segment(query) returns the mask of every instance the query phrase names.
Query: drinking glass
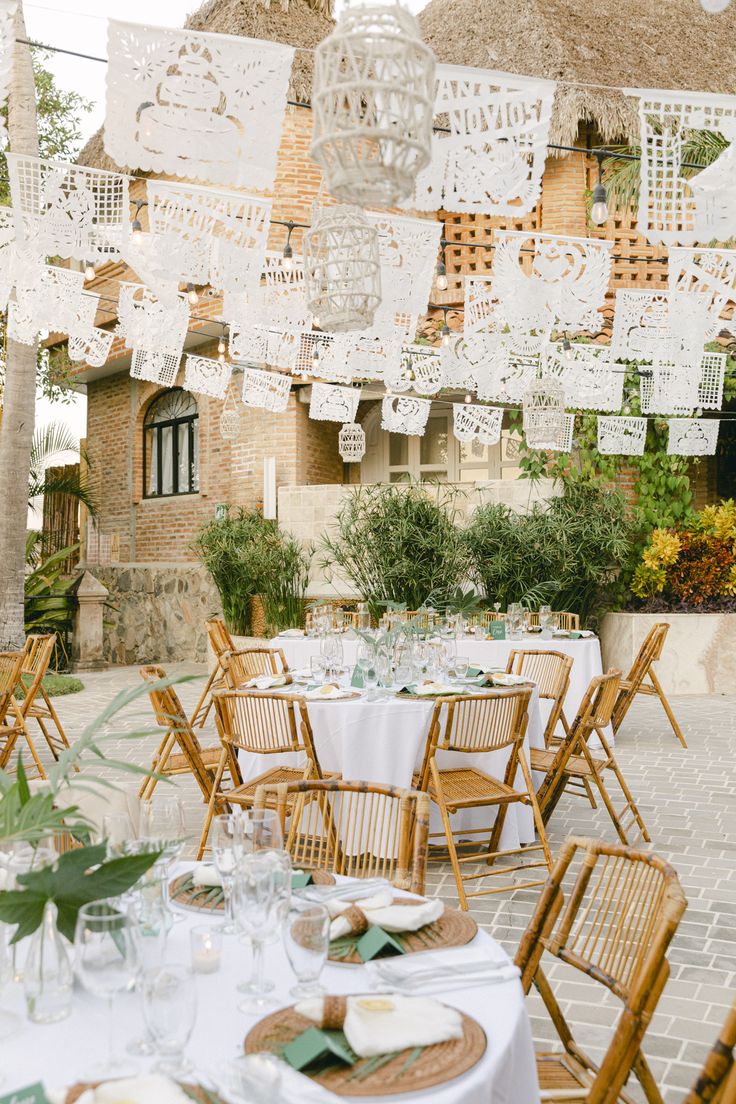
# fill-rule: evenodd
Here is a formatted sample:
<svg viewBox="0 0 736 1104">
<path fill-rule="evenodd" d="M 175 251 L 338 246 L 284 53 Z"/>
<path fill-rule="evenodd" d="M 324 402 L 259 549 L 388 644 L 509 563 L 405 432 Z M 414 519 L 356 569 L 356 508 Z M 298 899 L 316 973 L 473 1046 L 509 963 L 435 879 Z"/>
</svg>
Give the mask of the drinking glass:
<svg viewBox="0 0 736 1104">
<path fill-rule="evenodd" d="M 243 836 L 243 844 L 242 855 L 246 855 L 261 851 L 281 851 L 283 847 L 283 832 L 280 817 L 275 809 L 251 809 L 243 811 L 241 816 Z"/>
<path fill-rule="evenodd" d="M 263 946 L 277 921 L 280 902 L 278 889 L 279 869 L 273 855 L 266 851 L 245 855 L 239 867 L 235 881 L 234 894 L 235 915 L 240 928 L 250 939 L 253 950 L 253 971 L 251 979 L 237 986 L 238 991 L 249 994 L 248 998 L 237 1006 L 239 1010 L 251 1014 L 261 1014 L 278 1006 L 278 1002 L 265 995 L 275 986 L 264 978 Z"/>
<path fill-rule="evenodd" d="M 552 635 L 551 620 L 551 607 L 548 605 L 542 605 L 539 609 L 539 623 L 541 631 L 541 637 L 544 639 L 550 639 Z"/>
<path fill-rule="evenodd" d="M 325 680 L 326 675 L 327 663 L 325 657 L 321 655 L 312 655 L 310 658 L 310 672 L 312 681 L 318 685 L 323 685 Z"/>
<path fill-rule="evenodd" d="M 148 971 L 144 974 L 142 988 L 144 1018 L 161 1059 L 156 1067 L 159 1072 L 177 1078 L 192 1071 L 192 1066 L 184 1054 L 195 1024 L 197 1008 L 195 979 L 192 970 L 182 964 L 166 964 L 160 968 Z"/>
<path fill-rule="evenodd" d="M 378 655 L 375 662 L 375 668 L 379 687 L 383 689 L 390 687 L 392 682 L 392 666 L 389 657 L 385 655 Z"/>
<path fill-rule="evenodd" d="M 469 657 L 463 656 L 457 656 L 454 661 L 454 668 L 456 680 L 460 681 L 464 681 L 467 677 L 469 666 Z"/>
<path fill-rule="evenodd" d="M 244 854 L 244 845 L 243 816 L 234 814 L 223 814 L 213 817 L 211 836 L 211 845 L 214 864 L 221 878 L 225 905 L 225 918 L 221 926 L 222 934 L 234 934 L 237 930 L 234 920 L 232 905 L 233 882 L 237 866 Z"/>
<path fill-rule="evenodd" d="M 307 907 L 297 908 L 290 912 L 284 926 L 284 946 L 292 969 L 297 978 L 298 984 L 290 989 L 290 994 L 295 997 L 311 997 L 323 994 L 325 990 L 318 980 L 326 961 L 329 948 L 329 937 L 330 921 L 329 914 L 324 905 L 315 904 Z"/>
<path fill-rule="evenodd" d="M 119 812 L 103 816 L 102 825 L 102 836 L 107 845 L 108 858 L 117 858 L 125 854 L 130 841 L 134 835 L 133 827 L 131 819 L 127 813 Z"/>
<path fill-rule="evenodd" d="M 117 1054 L 114 1030 L 113 1007 L 115 998 L 133 989 L 137 977 L 140 958 L 139 944 L 134 933 L 134 925 L 130 917 L 110 902 L 101 901 L 81 907 L 77 919 L 74 938 L 76 971 L 84 988 L 94 995 L 106 1000 L 108 1004 L 108 1059 L 101 1067 L 91 1072 L 104 1076 L 119 1074 L 126 1065 L 125 1059 Z"/>
<path fill-rule="evenodd" d="M 507 618 L 507 634 L 510 639 L 520 639 L 523 633 L 524 616 L 522 608 L 519 603 L 510 603 L 508 607 Z"/>
<path fill-rule="evenodd" d="M 368 697 L 371 698 L 375 690 L 378 678 L 375 665 L 376 661 L 376 652 L 374 647 L 366 642 L 362 642 L 359 646 L 356 659 L 357 665 L 362 673 L 363 677 L 363 684 L 368 693 Z"/>
<path fill-rule="evenodd" d="M 181 914 L 175 913 L 170 908 L 168 888 L 169 871 L 173 862 L 179 857 L 185 842 L 185 825 L 183 804 L 181 798 L 176 796 L 160 796 L 153 800 L 141 802 L 139 835 L 144 846 L 151 846 L 162 853 L 156 864 L 158 875 L 163 881 L 165 906 L 169 911 L 173 922 L 181 922 L 183 918 Z"/>
<path fill-rule="evenodd" d="M 169 914 L 161 897 L 151 898 L 144 893 L 139 893 L 128 910 L 133 923 L 133 930 L 138 948 L 138 973 L 136 984 L 139 991 L 142 987 L 144 974 L 148 971 L 161 967 L 164 959 L 167 935 L 170 928 Z M 156 1052 L 155 1044 L 147 1028 L 142 1035 L 130 1041 L 125 1048 L 128 1053 L 140 1056 L 150 1056 Z"/>
</svg>

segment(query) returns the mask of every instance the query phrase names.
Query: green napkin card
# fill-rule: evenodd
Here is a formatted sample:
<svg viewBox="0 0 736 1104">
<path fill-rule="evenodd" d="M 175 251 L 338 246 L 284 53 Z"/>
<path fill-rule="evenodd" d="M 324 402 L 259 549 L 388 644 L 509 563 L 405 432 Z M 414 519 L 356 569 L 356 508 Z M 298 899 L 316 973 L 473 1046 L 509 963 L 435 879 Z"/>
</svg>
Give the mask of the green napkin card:
<svg viewBox="0 0 736 1104">
<path fill-rule="evenodd" d="M 303 872 L 299 873 L 292 873 L 291 884 L 292 891 L 304 888 L 312 884 L 313 882 L 312 874 L 308 872 Z"/>
<path fill-rule="evenodd" d="M 357 952 L 363 962 L 367 962 L 379 955 L 396 955 L 405 953 L 404 947 L 392 934 L 383 930 L 380 926 L 372 925 L 368 929 L 357 942 L 356 947 Z"/>
<path fill-rule="evenodd" d="M 581 633 L 578 631 L 572 631 L 570 632 L 570 636 L 569 638 L 573 640 L 581 639 Z"/>
<path fill-rule="evenodd" d="M 0 1097 L 0 1104 L 48 1104 L 48 1102 L 42 1082 L 37 1082 Z"/>
<path fill-rule="evenodd" d="M 364 688 L 364 678 L 363 671 L 356 665 L 353 670 L 351 681 L 351 686 L 358 688 Z"/>
<path fill-rule="evenodd" d="M 490 628 L 491 638 L 495 640 L 504 640 L 506 637 L 505 622 L 501 620 L 493 620 L 490 624 Z"/>
<path fill-rule="evenodd" d="M 469 677 L 474 678 L 479 676 L 484 673 L 481 667 L 475 666 L 470 666 L 467 673 Z"/>
<path fill-rule="evenodd" d="M 307 1029 L 290 1042 L 283 1050 L 282 1056 L 295 1070 L 300 1071 L 317 1063 L 327 1063 L 332 1064 L 335 1059 L 350 1066 L 355 1064 L 355 1057 L 347 1046 L 343 1031 L 324 1030 L 314 1027 Z"/>
</svg>

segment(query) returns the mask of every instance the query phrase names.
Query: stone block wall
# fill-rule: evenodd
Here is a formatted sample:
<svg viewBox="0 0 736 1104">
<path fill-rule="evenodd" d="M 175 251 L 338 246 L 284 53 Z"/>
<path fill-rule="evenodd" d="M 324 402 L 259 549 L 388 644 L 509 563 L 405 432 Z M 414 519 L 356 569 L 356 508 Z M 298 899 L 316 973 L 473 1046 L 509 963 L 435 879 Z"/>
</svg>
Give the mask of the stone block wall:
<svg viewBox="0 0 736 1104">
<path fill-rule="evenodd" d="M 207 571 L 200 564 L 127 562 L 108 566 L 90 566 L 89 570 L 102 582 L 109 592 L 108 604 L 104 609 L 104 658 L 113 664 L 165 663 L 186 660 L 205 662 L 207 657 L 207 638 L 204 622 L 209 616 L 221 613 L 218 594 Z"/>
</svg>

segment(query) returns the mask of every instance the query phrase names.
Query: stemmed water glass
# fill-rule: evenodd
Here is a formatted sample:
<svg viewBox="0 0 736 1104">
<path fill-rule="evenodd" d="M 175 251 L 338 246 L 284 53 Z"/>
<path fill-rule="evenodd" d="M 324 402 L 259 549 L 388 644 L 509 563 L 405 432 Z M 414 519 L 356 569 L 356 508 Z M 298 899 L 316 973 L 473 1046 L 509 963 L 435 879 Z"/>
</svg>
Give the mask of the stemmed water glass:
<svg viewBox="0 0 736 1104">
<path fill-rule="evenodd" d="M 136 980 L 137 988 L 142 989 L 144 975 L 149 971 L 159 968 L 163 964 L 167 936 L 171 926 L 170 916 L 160 895 L 152 898 L 143 891 L 137 894 L 128 911 L 134 926 L 133 930 L 138 948 L 138 975 Z M 151 1056 L 156 1050 L 150 1031 L 146 1030 L 144 1034 L 128 1043 L 126 1049 L 128 1053 L 143 1056 Z"/>
<path fill-rule="evenodd" d="M 469 666 L 469 658 L 465 656 L 456 656 L 453 663 L 455 678 L 458 682 L 464 682 L 467 678 Z"/>
<path fill-rule="evenodd" d="M 237 985 L 238 991 L 249 994 L 248 998 L 238 1005 L 238 1010 L 251 1014 L 261 1014 L 278 1006 L 277 1002 L 265 995 L 273 988 L 273 982 L 265 980 L 263 950 L 264 944 L 278 922 L 282 898 L 279 891 L 280 881 L 283 876 L 280 867 L 274 856 L 267 851 L 259 851 L 245 856 L 239 867 L 234 889 L 234 904 L 237 921 L 241 929 L 250 939 L 253 951 L 253 972 L 250 981 Z"/>
<path fill-rule="evenodd" d="M 363 678 L 363 686 L 368 692 L 368 698 L 372 697 L 376 687 L 378 678 L 376 670 L 376 651 L 374 646 L 364 641 L 359 645 L 356 658 L 356 662 Z"/>
<path fill-rule="evenodd" d="M 213 818 L 211 837 L 211 844 L 213 860 L 222 882 L 225 908 L 225 918 L 221 927 L 222 934 L 234 934 L 237 930 L 234 920 L 232 902 L 233 884 L 237 867 L 244 854 L 243 816 L 235 814 L 222 814 Z"/>
<path fill-rule="evenodd" d="M 172 1077 L 180 1077 L 192 1071 L 192 1066 L 184 1054 L 195 1024 L 197 1008 L 195 978 L 191 970 L 182 964 L 166 964 L 144 974 L 142 981 L 143 1010 L 146 1023 L 161 1059 L 156 1066 L 157 1070 Z"/>
<path fill-rule="evenodd" d="M 111 902 L 102 901 L 84 906 L 79 910 L 74 937 L 76 971 L 84 988 L 94 995 L 107 1000 L 109 1039 L 107 1061 L 96 1072 L 103 1076 L 119 1074 L 127 1062 L 116 1053 L 113 1014 L 113 1005 L 116 997 L 133 989 L 138 972 L 140 956 L 139 945 L 134 933 L 134 925 L 130 917 Z"/>
<path fill-rule="evenodd" d="M 281 851 L 283 847 L 283 833 L 280 816 L 275 809 L 250 809 L 243 811 L 241 818 L 243 835 L 243 841 L 242 854 L 250 854 L 260 851 Z"/>
<path fill-rule="evenodd" d="M 171 910 L 169 901 L 168 878 L 170 867 L 180 854 L 185 842 L 185 825 L 183 805 L 181 798 L 174 796 L 160 796 L 155 801 L 149 800 L 141 803 L 139 835 L 142 841 L 157 850 L 161 850 L 161 855 L 156 864 L 159 876 L 163 883 L 163 898 L 173 922 L 179 922 L 184 918 Z"/>
<path fill-rule="evenodd" d="M 285 950 L 298 984 L 290 989 L 290 994 L 295 997 L 311 997 L 323 994 L 325 990 L 318 980 L 327 959 L 329 943 L 330 917 L 325 905 L 311 904 L 307 906 L 294 908 L 287 917 L 283 932 Z"/>
</svg>

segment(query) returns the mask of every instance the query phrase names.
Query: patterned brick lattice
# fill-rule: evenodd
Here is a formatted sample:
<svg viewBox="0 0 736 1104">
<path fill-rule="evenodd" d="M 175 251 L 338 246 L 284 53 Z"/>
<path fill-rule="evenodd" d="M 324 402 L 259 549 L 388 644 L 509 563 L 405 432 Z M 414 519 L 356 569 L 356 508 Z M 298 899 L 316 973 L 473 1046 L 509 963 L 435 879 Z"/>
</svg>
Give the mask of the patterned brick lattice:
<svg viewBox="0 0 736 1104">
<path fill-rule="evenodd" d="M 714 696 L 674 696 L 669 699 L 689 745 L 686 752 L 675 742 L 658 700 L 638 699 L 616 738 L 616 756 L 652 836 L 654 851 L 674 865 L 689 905 L 668 953 L 671 971 L 642 1047 L 667 1104 L 681 1104 L 724 1020 L 736 985 L 736 864 L 734 858 L 736 767 L 732 753 L 733 734 L 732 697 Z M 555 961 L 549 973 L 565 1017 L 594 1060 L 600 1060 L 622 1006 L 601 987 L 570 967 Z M 140 685 L 137 665 L 81 675 L 86 690 L 54 701 L 69 738 L 73 741 L 120 691 Z M 475 900 L 471 906 L 472 916 L 514 956 L 536 902 L 538 890 L 524 890 Z M 563 796 L 548 826 L 550 845 L 555 854 L 569 835 L 589 836 L 615 842 L 615 833 L 604 808 L 593 809 L 578 796 Z M 198 676 L 176 687 L 188 715 L 193 711 L 204 685 L 206 670 L 203 664 L 165 664 L 168 674 Z M 147 766 L 160 739 L 153 735 L 139 740 L 115 740 L 105 748 L 108 755 Z M 538 995 L 533 991 L 526 1000 L 536 1047 L 550 1050 L 557 1044 L 553 1027 Z M 456 907 L 456 889 L 449 864 L 433 860 L 428 867 L 427 894 L 441 897 L 449 907 Z M 200 793 L 191 778 L 175 780 L 184 801 L 187 833 L 197 838 L 204 813 Z M 139 700 L 129 705 L 115 731 L 141 729 L 142 712 L 149 705 Z M 200 738 L 204 747 L 218 742 L 212 715 Z M 112 781 L 126 786 L 125 776 L 115 775 Z M 135 570 L 125 584 L 135 587 Z M 623 797 L 614 792 L 614 802 L 618 808 Z M 201 609 L 209 611 L 209 592 Z"/>
</svg>

